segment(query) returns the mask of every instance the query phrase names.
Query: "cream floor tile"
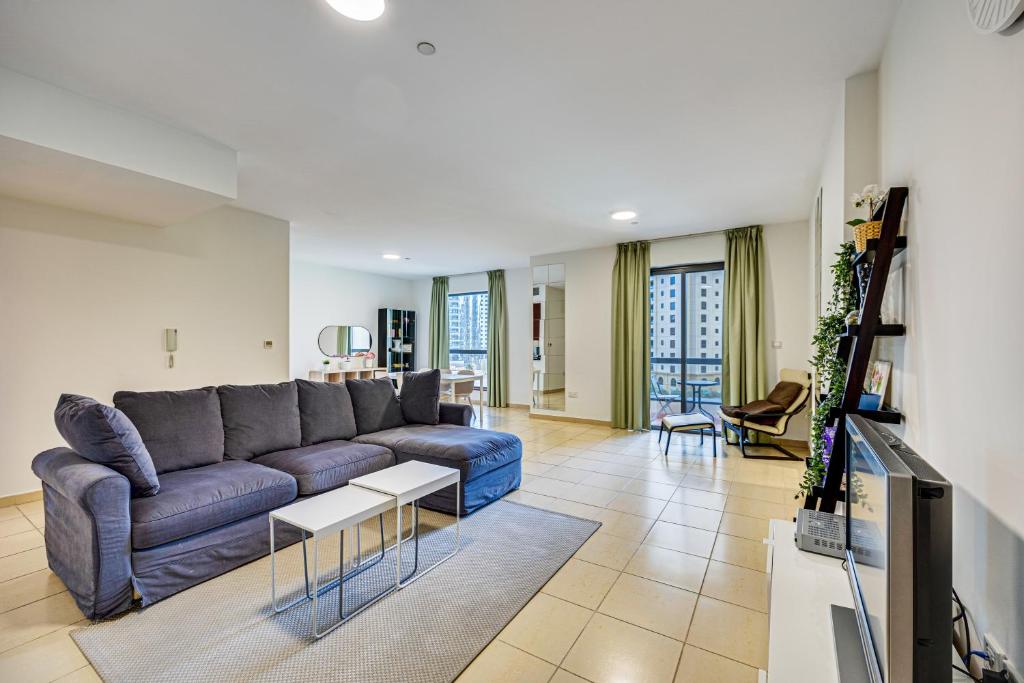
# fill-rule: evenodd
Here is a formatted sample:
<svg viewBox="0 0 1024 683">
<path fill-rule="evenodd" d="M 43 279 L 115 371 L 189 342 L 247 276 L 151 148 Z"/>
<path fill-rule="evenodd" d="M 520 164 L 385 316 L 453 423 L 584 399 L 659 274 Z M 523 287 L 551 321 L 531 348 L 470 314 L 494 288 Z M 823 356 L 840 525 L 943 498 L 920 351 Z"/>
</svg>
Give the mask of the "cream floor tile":
<svg viewBox="0 0 1024 683">
<path fill-rule="evenodd" d="M 603 601 L 598 612 L 656 632 L 680 641 L 684 640 L 697 599 L 697 594 L 671 586 L 628 574 L 621 574 Z"/>
<path fill-rule="evenodd" d="M 553 497 L 563 497 L 562 495 L 572 484 L 542 477 L 532 477 L 528 478 L 524 477 L 524 481 L 521 485 L 521 489 L 533 493 Z"/>
<path fill-rule="evenodd" d="M 26 515 L 44 512 L 43 501 L 41 500 L 31 502 L 17 505 L 20 511 Z"/>
<path fill-rule="evenodd" d="M 633 479 L 629 485 L 624 488 L 625 492 L 654 499 L 665 500 L 669 500 L 672 496 L 676 489 L 676 485 L 669 483 L 664 483 L 652 481 L 644 479 Z"/>
<path fill-rule="evenodd" d="M 20 553 L 0 558 L 0 582 L 47 568 L 47 561 L 44 547 L 39 547 Z"/>
<path fill-rule="evenodd" d="M 0 521 L 18 518 L 23 516 L 20 510 L 14 505 L 0 507 Z"/>
<path fill-rule="evenodd" d="M 38 548 L 44 546 L 44 536 L 37 530 L 33 528 L 29 530 L 4 537 L 0 541 L 0 557 L 14 555 L 34 548 Z"/>
<path fill-rule="evenodd" d="M 723 514 L 719 532 L 760 542 L 760 541 L 768 536 L 768 520 L 734 514 L 727 512 Z"/>
<path fill-rule="evenodd" d="M 607 504 L 607 508 L 630 514 L 651 518 L 657 518 L 666 505 L 667 500 L 660 500 L 643 496 L 623 492 L 619 494 Z"/>
<path fill-rule="evenodd" d="M 617 494 L 615 491 L 589 486 L 582 484 L 577 484 L 568 488 L 561 493 L 559 497 L 566 499 L 599 507 L 604 507 L 615 498 Z"/>
<path fill-rule="evenodd" d="M 63 592 L 66 588 L 57 576 L 48 569 L 28 574 L 0 583 L 0 614 L 58 593 Z"/>
<path fill-rule="evenodd" d="M 642 542 L 654 524 L 654 519 L 629 514 L 611 510 L 606 510 L 605 515 L 602 519 L 603 524 L 601 531 L 611 535 L 632 539 L 638 542 Z"/>
<path fill-rule="evenodd" d="M 553 665 L 499 640 L 494 640 L 487 646 L 457 679 L 458 683 L 547 683 L 556 669 Z"/>
<path fill-rule="evenodd" d="M 708 559 L 664 548 L 645 544 L 639 548 L 625 568 L 625 572 L 696 593 L 700 592 L 708 563 Z"/>
<path fill-rule="evenodd" d="M 45 525 L 45 514 L 41 512 L 28 515 L 27 517 L 34 527 L 42 531 Z"/>
<path fill-rule="evenodd" d="M 618 572 L 609 568 L 576 559 L 571 559 L 542 587 L 542 592 L 562 599 L 595 611 L 618 577 Z"/>
<path fill-rule="evenodd" d="M 672 496 L 670 500 L 674 502 L 721 511 L 725 509 L 728 496 L 725 494 L 716 493 L 702 490 L 679 487 Z"/>
<path fill-rule="evenodd" d="M 585 485 L 617 491 L 623 491 L 633 480 L 627 477 L 623 477 L 619 476 L 601 473 L 592 473 L 580 483 L 586 484 Z"/>
<path fill-rule="evenodd" d="M 608 534 L 595 534 L 573 555 L 577 559 L 600 565 L 620 572 L 627 564 L 640 545 L 640 542 L 625 538 Z"/>
<path fill-rule="evenodd" d="M 538 507 L 551 510 L 551 506 L 556 503 L 559 499 L 549 496 L 542 495 L 520 489 L 509 493 L 502 499 L 510 501 L 520 503 L 534 507 Z"/>
<path fill-rule="evenodd" d="M 559 669 L 551 679 L 550 683 L 589 683 L 584 679 L 579 677 L 563 669 Z"/>
<path fill-rule="evenodd" d="M 716 510 L 679 503 L 668 502 L 661 514 L 660 519 L 669 522 L 717 532 L 721 519 L 722 513 Z"/>
<path fill-rule="evenodd" d="M 727 603 L 702 595 L 698 601 L 687 638 L 689 644 L 757 668 L 767 669 L 768 637 L 768 616 L 763 613 Z"/>
<path fill-rule="evenodd" d="M 789 521 L 796 515 L 797 504 L 794 499 L 789 504 L 769 502 L 730 495 L 725 510 L 726 512 L 767 519 L 780 519 Z"/>
<path fill-rule="evenodd" d="M 601 614 L 595 614 L 563 662 L 562 668 L 596 683 L 619 683 L 623 681 L 634 683 L 655 683 L 671 681 L 682 649 L 682 643 L 669 638 Z"/>
<path fill-rule="evenodd" d="M 553 465 L 561 465 L 570 459 L 570 456 L 559 454 L 554 454 L 550 452 L 541 452 L 530 455 L 527 460 L 531 462 Z"/>
<path fill-rule="evenodd" d="M 643 468 L 636 476 L 636 479 L 677 486 L 682 482 L 685 477 L 685 472 L 669 471 L 658 469 Z"/>
<path fill-rule="evenodd" d="M 63 592 L 0 614 L 0 653 L 8 650 L 74 623 L 82 619 L 82 615 L 69 593 Z"/>
<path fill-rule="evenodd" d="M 736 483 L 730 489 L 730 495 L 770 502 L 783 504 L 794 500 L 794 491 L 787 488 L 779 488 L 764 486 L 756 484 Z"/>
<path fill-rule="evenodd" d="M 674 683 L 757 683 L 758 675 L 757 669 L 687 644 L 684 648 L 682 656 Z"/>
<path fill-rule="evenodd" d="M 502 631 L 498 637 L 505 642 L 538 657 L 556 665 L 560 663 L 593 614 L 590 610 L 541 592 L 533 598 Z"/>
<path fill-rule="evenodd" d="M 3 673 L 4 680 L 15 681 L 22 683 L 53 681 L 88 665 L 88 661 L 68 634 L 79 626 L 75 626 L 66 627 L 8 650 L 0 654 L 0 669 Z"/>
<path fill-rule="evenodd" d="M 586 471 L 567 467 L 553 466 L 540 476 L 556 480 L 573 484 L 579 483 L 589 475 Z"/>
<path fill-rule="evenodd" d="M 706 558 L 711 557 L 716 533 L 691 527 L 658 521 L 654 526 L 644 543 Z"/>
<path fill-rule="evenodd" d="M 711 558 L 717 561 L 735 565 L 758 571 L 767 571 L 767 547 L 763 542 L 732 536 L 720 532 L 717 537 Z"/>
<path fill-rule="evenodd" d="M 562 466 L 585 470 L 591 472 L 598 472 L 608 464 L 602 462 L 581 457 L 570 457 Z"/>
<path fill-rule="evenodd" d="M 687 474 L 682 483 L 683 487 L 720 493 L 728 493 L 731 482 L 724 479 L 714 479 L 697 475 Z"/>
<path fill-rule="evenodd" d="M 709 564 L 705 577 L 701 593 L 707 596 L 762 612 L 768 612 L 768 575 L 763 572 L 712 560 Z"/>
<path fill-rule="evenodd" d="M 34 531 L 35 527 L 28 518 L 20 514 L 16 517 L 11 517 L 10 519 L 0 520 L 0 539 L 23 533 L 29 531 Z M 2 544 L 3 540 L 0 540 L 0 544 Z"/>
<path fill-rule="evenodd" d="M 524 460 L 521 464 L 522 472 L 523 474 L 536 475 L 541 475 L 552 468 L 553 466 L 549 464 L 528 460 Z"/>
<path fill-rule="evenodd" d="M 56 683 L 102 683 L 102 680 L 91 666 L 86 666 L 56 680 Z"/>
<path fill-rule="evenodd" d="M 549 509 L 566 514 L 582 518 L 603 522 L 605 516 L 608 511 L 604 508 L 585 504 L 563 499 L 555 499 L 555 502 Z"/>
</svg>

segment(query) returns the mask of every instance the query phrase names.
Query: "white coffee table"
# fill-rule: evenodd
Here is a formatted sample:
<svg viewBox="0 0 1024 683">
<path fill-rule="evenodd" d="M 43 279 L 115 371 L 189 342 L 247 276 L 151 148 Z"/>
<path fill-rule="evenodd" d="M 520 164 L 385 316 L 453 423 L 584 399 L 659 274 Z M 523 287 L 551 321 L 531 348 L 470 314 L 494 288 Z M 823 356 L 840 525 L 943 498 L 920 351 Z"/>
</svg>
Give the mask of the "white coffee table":
<svg viewBox="0 0 1024 683">
<path fill-rule="evenodd" d="M 384 557 L 383 514 L 396 506 L 396 498 L 392 495 L 376 492 L 364 487 L 346 486 L 286 506 L 269 513 L 271 554 L 272 606 L 276 613 L 308 600 L 312 601 L 311 620 L 313 635 L 318 639 L 397 588 L 392 586 L 365 602 L 346 616 L 344 612 L 344 582 L 380 561 Z M 276 597 L 275 523 L 282 522 L 299 528 L 302 532 L 304 583 L 304 595 L 286 605 L 278 607 Z M 381 536 L 380 540 L 381 550 L 377 558 L 363 566 L 361 543 L 357 542 L 357 562 L 349 573 L 345 575 L 344 530 L 355 526 L 359 540 L 358 524 L 375 516 L 379 518 Z M 319 586 L 319 542 L 322 537 L 336 532 L 339 536 L 339 561 L 338 578 Z M 334 587 L 338 587 L 338 621 L 322 632 L 318 628 L 318 597 Z M 313 585 L 311 590 L 306 546 L 307 534 L 311 535 L 313 546 Z"/>
<path fill-rule="evenodd" d="M 409 461 L 405 463 L 350 480 L 349 485 L 366 489 L 390 496 L 397 509 L 396 516 L 396 587 L 401 588 L 416 580 L 456 554 L 460 544 L 460 470 L 418 461 Z M 418 573 L 419 531 L 418 517 L 419 499 L 451 485 L 456 486 L 456 530 L 454 548 L 450 553 L 428 568 Z M 407 504 L 413 504 L 413 530 L 410 536 L 414 542 L 415 559 L 413 570 L 404 580 L 402 574 L 402 507 Z"/>
</svg>

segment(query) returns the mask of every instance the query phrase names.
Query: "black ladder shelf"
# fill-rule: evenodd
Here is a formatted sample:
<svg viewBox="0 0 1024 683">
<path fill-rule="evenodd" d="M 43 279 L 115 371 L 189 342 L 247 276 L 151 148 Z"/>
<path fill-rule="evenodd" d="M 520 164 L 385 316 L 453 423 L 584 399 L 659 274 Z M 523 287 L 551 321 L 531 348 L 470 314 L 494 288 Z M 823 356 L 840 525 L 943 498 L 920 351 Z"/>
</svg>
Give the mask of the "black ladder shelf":
<svg viewBox="0 0 1024 683">
<path fill-rule="evenodd" d="M 830 458 L 823 482 L 805 500 L 805 508 L 834 513 L 837 504 L 844 496 L 842 488 L 846 464 L 845 417 L 850 414 L 857 414 L 878 422 L 897 424 L 902 420 L 902 414 L 891 410 L 861 410 L 859 405 L 875 339 L 879 336 L 901 336 L 906 332 L 903 325 L 879 325 L 881 306 L 894 256 L 908 247 L 906 237 L 898 235 L 908 195 L 908 187 L 891 187 L 882 205 L 877 208 L 871 219 L 882 221 L 881 233 L 878 239 L 868 240 L 867 249 L 853 257 L 854 269 L 859 263 L 872 262 L 873 266 L 860 314 L 860 324 L 849 326 L 846 333 L 840 337 L 837 349 L 838 357 L 846 362 L 846 380 L 840 405 L 830 412 L 828 424 L 837 427 Z M 840 389 L 830 387 L 830 391 Z"/>
</svg>

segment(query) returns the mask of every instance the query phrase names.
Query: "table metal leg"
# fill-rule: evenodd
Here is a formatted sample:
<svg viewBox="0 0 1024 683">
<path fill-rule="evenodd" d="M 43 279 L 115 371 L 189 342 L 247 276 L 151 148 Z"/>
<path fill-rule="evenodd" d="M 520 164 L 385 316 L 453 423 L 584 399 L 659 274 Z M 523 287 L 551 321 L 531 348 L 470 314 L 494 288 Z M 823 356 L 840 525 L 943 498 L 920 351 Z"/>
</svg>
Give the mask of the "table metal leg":
<svg viewBox="0 0 1024 683">
<path fill-rule="evenodd" d="M 270 525 L 271 567 L 272 581 L 272 607 L 275 613 L 281 612 L 291 607 L 311 598 L 310 592 L 308 568 L 306 549 L 307 532 L 301 529 L 302 537 L 304 582 L 303 589 L 305 594 L 288 604 L 278 607 L 276 597 L 276 560 L 275 537 L 275 523 L 273 518 L 270 518 Z"/>
<path fill-rule="evenodd" d="M 461 490 L 460 481 L 453 484 L 456 488 L 456 537 L 452 552 L 417 574 L 418 568 L 418 549 L 419 535 L 418 514 L 419 506 L 418 501 L 414 502 L 414 512 L 416 520 L 414 540 L 415 544 L 415 559 L 413 572 L 408 575 L 403 582 L 401 575 L 401 564 L 399 558 L 397 571 L 398 581 L 397 588 L 403 588 L 427 574 L 455 555 L 460 548 L 461 542 L 460 514 L 461 508 Z"/>
</svg>

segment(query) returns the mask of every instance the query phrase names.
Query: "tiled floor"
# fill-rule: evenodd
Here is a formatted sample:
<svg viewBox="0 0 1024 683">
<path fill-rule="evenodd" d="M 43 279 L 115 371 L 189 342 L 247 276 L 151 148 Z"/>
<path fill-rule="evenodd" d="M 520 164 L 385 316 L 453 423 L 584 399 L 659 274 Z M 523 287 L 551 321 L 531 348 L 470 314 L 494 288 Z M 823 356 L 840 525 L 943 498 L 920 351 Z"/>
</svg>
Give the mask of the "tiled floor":
<svg viewBox="0 0 1024 683">
<path fill-rule="evenodd" d="M 770 517 L 790 518 L 797 507 L 793 497 L 802 468 L 801 463 L 743 460 L 732 447 L 715 459 L 690 436 L 675 437 L 669 457 L 661 455 L 655 434 L 633 434 L 619 430 L 528 418 L 524 409 L 487 410 L 482 426 L 517 433 L 524 441 L 524 484 L 509 500 L 601 521 L 604 525 L 551 580 L 464 672 L 459 681 L 625 682 L 634 681 L 754 683 L 758 668 L 766 668 L 768 634 L 766 552 L 762 541 Z M 98 681 L 98 677 L 67 634 L 84 621 L 61 582 L 46 568 L 41 502 L 0 508 L 0 670 L 4 681 Z"/>
</svg>

